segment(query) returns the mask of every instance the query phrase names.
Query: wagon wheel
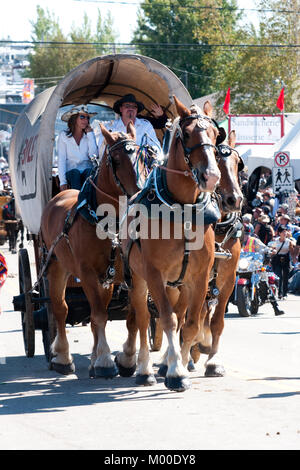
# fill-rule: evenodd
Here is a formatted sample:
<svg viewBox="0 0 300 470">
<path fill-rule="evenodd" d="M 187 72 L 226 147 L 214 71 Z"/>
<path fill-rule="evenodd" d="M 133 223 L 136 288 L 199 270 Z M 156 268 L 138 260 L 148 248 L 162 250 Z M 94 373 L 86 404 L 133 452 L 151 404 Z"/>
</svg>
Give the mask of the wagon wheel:
<svg viewBox="0 0 300 470">
<path fill-rule="evenodd" d="M 148 334 L 150 346 L 152 351 L 158 351 L 161 349 L 163 337 L 163 330 L 160 319 L 158 318 L 153 318 L 151 315 L 150 322 L 148 329 Z"/>
<path fill-rule="evenodd" d="M 31 293 L 29 292 L 32 287 L 31 275 L 30 268 L 28 253 L 26 249 L 20 249 L 18 258 L 19 274 L 19 284 L 20 294 L 25 294 L 25 311 L 21 311 L 22 324 L 23 336 L 25 351 L 27 357 L 33 357 L 35 350 L 35 336 L 34 313 L 34 307 L 31 298 Z"/>
<path fill-rule="evenodd" d="M 50 348 L 55 338 L 56 334 L 56 324 L 55 319 L 53 315 L 51 306 L 51 302 L 46 301 L 44 306 L 47 312 L 47 328 L 42 329 L 42 333 L 44 349 L 45 355 L 48 362 L 50 363 L 51 359 L 51 352 Z M 42 279 L 41 283 L 42 297 L 48 298 L 50 297 L 49 292 L 49 286 L 48 279 L 44 276 Z"/>
</svg>

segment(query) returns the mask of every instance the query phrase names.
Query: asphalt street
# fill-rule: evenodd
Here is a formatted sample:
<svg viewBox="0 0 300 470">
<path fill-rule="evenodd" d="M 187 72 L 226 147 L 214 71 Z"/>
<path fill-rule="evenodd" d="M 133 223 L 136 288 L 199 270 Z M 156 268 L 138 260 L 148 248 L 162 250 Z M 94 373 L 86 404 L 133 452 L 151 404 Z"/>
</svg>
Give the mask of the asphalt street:
<svg viewBox="0 0 300 470">
<path fill-rule="evenodd" d="M 68 327 L 68 339 L 76 367 L 75 373 L 66 377 L 48 369 L 44 354 L 40 330 L 36 332 L 36 345 L 34 358 L 26 358 L 24 351 L 20 313 L 13 311 L 12 297 L 18 294 L 18 278 L 17 255 L 9 253 L 6 245 L 0 248 L 7 257 L 9 271 L 8 278 L 1 292 L 2 313 L 0 323 L 0 449 L 103 450 L 104 457 L 110 455 L 108 450 L 127 450 L 129 455 L 133 449 L 154 450 L 188 450 L 192 453 L 201 450 L 250 450 L 300 449 L 300 423 L 299 406 L 300 384 L 300 297 L 290 295 L 280 304 L 286 313 L 276 318 L 269 304 L 260 308 L 260 315 L 249 318 L 240 317 L 235 306 L 231 305 L 226 315 L 225 328 L 221 341 L 220 352 L 226 371 L 225 378 L 204 378 L 204 363 L 206 356 L 202 355 L 195 371 L 191 373 L 192 388 L 184 393 L 169 392 L 165 387 L 162 378 L 157 377 L 157 384 L 152 387 L 137 387 L 133 377 L 127 378 L 117 377 L 112 380 L 88 378 L 88 366 L 92 343 L 92 336 L 89 325 Z M 120 350 L 126 338 L 125 321 L 114 321 L 107 324 L 108 338 L 113 354 Z M 164 346 L 161 351 L 151 353 L 156 372 Z M 30 255 L 33 281 L 35 270 L 32 245 L 27 245 Z"/>
</svg>

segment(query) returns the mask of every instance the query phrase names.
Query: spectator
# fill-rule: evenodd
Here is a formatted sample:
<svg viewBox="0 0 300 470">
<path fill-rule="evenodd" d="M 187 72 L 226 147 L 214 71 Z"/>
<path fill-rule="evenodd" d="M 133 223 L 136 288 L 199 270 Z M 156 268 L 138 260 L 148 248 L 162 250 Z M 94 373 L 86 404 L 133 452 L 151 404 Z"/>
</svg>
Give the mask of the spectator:
<svg viewBox="0 0 300 470">
<path fill-rule="evenodd" d="M 292 239 L 288 238 L 288 234 L 287 230 L 285 226 L 279 226 L 278 229 L 278 236 L 273 241 L 269 242 L 269 245 L 272 249 L 272 257 L 271 262 L 274 272 L 279 278 L 279 299 L 285 299 L 287 295 L 288 289 L 288 283 L 290 267 L 290 255 L 294 257 L 294 251 L 295 243 Z"/>
<path fill-rule="evenodd" d="M 269 206 L 270 210 L 270 212 L 273 211 L 274 205 L 274 198 L 271 197 L 272 193 L 268 190 L 266 190 L 263 194 L 262 198 L 263 200 L 263 206 Z"/>
<path fill-rule="evenodd" d="M 253 233 L 254 231 L 254 228 L 251 222 L 252 220 L 252 215 L 250 214 L 244 214 L 242 217 L 242 218 L 244 225 L 250 228 L 250 232 L 252 236 Z"/>
<path fill-rule="evenodd" d="M 7 272 L 8 272 L 6 260 L 3 254 L 3 253 L 0 252 L 0 293 L 2 288 L 6 280 L 7 276 Z M 1 303 L 0 306 L 0 315 L 2 312 Z"/>
<path fill-rule="evenodd" d="M 258 223 L 258 219 L 262 214 L 263 211 L 262 210 L 260 207 L 256 207 L 252 212 L 253 212 L 252 224 L 255 229 L 256 224 Z"/>
<path fill-rule="evenodd" d="M 277 226 L 275 230 L 279 228 L 280 226 L 284 226 L 289 233 L 290 231 L 290 235 L 292 235 L 293 231 L 293 226 L 290 222 L 290 218 L 287 214 L 283 214 L 283 215 L 279 217 Z"/>
<path fill-rule="evenodd" d="M 255 227 L 254 232 L 262 242 L 266 245 L 272 240 L 275 234 L 273 227 L 270 224 L 270 219 L 267 215 L 263 214 L 258 218 L 258 222 Z"/>
</svg>

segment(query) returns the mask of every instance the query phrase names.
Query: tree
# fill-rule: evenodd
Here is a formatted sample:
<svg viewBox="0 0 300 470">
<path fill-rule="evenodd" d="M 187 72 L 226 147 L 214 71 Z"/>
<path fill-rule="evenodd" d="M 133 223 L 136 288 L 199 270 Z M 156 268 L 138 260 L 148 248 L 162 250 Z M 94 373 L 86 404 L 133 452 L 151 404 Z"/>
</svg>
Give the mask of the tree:
<svg viewBox="0 0 300 470">
<path fill-rule="evenodd" d="M 25 72 L 26 77 L 35 78 L 37 85 L 36 93 L 38 93 L 52 85 L 54 85 L 67 73 L 72 69 L 81 63 L 104 52 L 104 46 L 99 46 L 98 42 L 115 42 L 116 34 L 113 30 L 113 20 L 109 14 L 103 21 L 99 9 L 96 29 L 96 33 L 93 33 L 90 21 L 86 13 L 84 14 L 82 26 L 78 29 L 73 25 L 69 35 L 64 35 L 60 27 L 58 19 L 46 9 L 46 10 L 37 5 L 37 20 L 31 22 L 33 30 L 32 37 L 32 41 L 36 43 L 33 48 L 33 52 L 28 57 L 30 63 L 29 67 Z M 51 44 L 39 44 L 41 42 L 51 42 Z"/>
<path fill-rule="evenodd" d="M 297 11 L 296 4 L 292 6 L 293 1 L 261 0 L 258 4 L 258 8 L 261 9 L 259 16 L 259 25 L 257 30 L 249 29 L 244 39 L 245 43 L 250 46 L 243 49 L 236 49 L 236 59 L 233 63 L 231 68 L 226 70 L 223 79 L 223 87 L 225 91 L 227 86 L 231 86 L 231 92 L 232 100 L 231 113 L 279 113 L 276 103 L 281 89 L 285 85 L 285 112 L 297 111 L 299 106 L 299 82 L 298 78 L 299 72 L 299 52 L 297 48 L 285 47 L 300 44 L 297 29 L 297 15 L 288 12 Z M 219 101 L 221 104 L 222 96 Z"/>
<path fill-rule="evenodd" d="M 138 25 L 134 34 L 133 43 L 139 43 L 138 49 L 141 53 L 155 58 L 171 68 L 185 84 L 194 98 L 214 92 L 218 88 L 219 78 L 225 63 L 222 51 L 212 45 L 233 37 L 235 33 L 238 16 L 235 10 L 236 5 L 235 0 L 213 0 L 209 1 L 199 0 L 175 0 L 171 2 L 162 2 L 162 0 L 146 0 L 142 3 L 138 16 Z"/>
</svg>

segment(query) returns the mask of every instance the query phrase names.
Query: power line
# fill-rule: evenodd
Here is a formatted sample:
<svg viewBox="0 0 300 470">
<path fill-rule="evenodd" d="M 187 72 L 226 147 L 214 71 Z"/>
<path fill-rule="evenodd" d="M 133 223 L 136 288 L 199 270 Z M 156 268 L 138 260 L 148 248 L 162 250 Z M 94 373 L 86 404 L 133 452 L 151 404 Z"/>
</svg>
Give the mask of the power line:
<svg viewBox="0 0 300 470">
<path fill-rule="evenodd" d="M 18 41 L 8 40 L 10 41 L 0 40 L 0 43 L 19 44 L 28 44 L 32 46 L 42 46 L 54 48 L 58 46 L 63 48 L 65 47 L 84 46 L 86 49 L 88 46 L 103 47 L 137 47 L 152 48 L 164 47 L 168 52 L 170 47 L 199 49 L 204 48 L 217 48 L 221 47 L 228 48 L 299 48 L 300 44 L 225 44 L 217 43 L 215 44 L 211 43 L 207 44 L 191 43 L 119 43 L 79 42 L 57 41 Z"/>
<path fill-rule="evenodd" d="M 263 13 L 277 13 L 300 14 L 300 10 L 290 10 L 284 9 L 280 10 L 276 9 L 250 8 L 241 8 L 228 6 L 226 7 L 217 7 L 205 5 L 181 5 L 173 2 L 169 4 L 163 3 L 156 3 L 152 6 L 158 7 L 160 6 L 164 7 L 168 6 L 171 8 L 177 7 L 182 9 L 203 10 L 216 10 L 225 11 L 223 10 L 232 11 L 249 11 Z M 91 3 L 106 4 L 115 4 L 115 5 L 119 4 L 129 6 L 151 6 L 151 4 L 143 5 L 143 3 L 139 2 L 114 1 L 110 0 L 73 0 L 75 1 Z"/>
</svg>

